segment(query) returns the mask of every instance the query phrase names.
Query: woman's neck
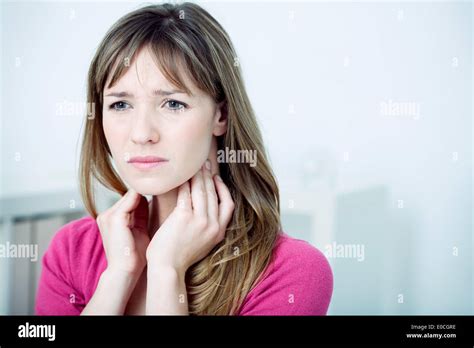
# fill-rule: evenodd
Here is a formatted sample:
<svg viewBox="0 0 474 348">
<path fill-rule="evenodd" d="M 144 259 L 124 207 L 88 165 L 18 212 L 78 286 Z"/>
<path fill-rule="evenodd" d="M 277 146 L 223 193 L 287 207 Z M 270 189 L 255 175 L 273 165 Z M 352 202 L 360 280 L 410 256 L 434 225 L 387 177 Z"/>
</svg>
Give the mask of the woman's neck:
<svg viewBox="0 0 474 348">
<path fill-rule="evenodd" d="M 150 238 L 151 239 L 155 233 L 166 219 L 169 216 L 176 206 L 177 200 L 177 195 L 178 189 L 176 188 L 161 195 L 154 195 L 149 203 L 149 219 L 148 230 Z"/>
</svg>

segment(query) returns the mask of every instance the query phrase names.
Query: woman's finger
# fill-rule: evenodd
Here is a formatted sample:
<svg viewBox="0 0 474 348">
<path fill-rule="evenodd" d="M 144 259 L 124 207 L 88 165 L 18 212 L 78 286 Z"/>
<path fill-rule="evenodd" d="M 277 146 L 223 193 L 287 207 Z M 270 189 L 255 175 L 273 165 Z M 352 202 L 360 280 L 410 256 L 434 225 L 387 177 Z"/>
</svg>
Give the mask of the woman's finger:
<svg viewBox="0 0 474 348">
<path fill-rule="evenodd" d="M 195 174 L 191 180 L 191 194 L 193 211 L 195 216 L 207 217 L 207 198 L 205 193 L 205 189 L 203 179 L 203 165 L 199 171 Z"/>
<path fill-rule="evenodd" d="M 218 199 L 214 183 L 212 179 L 212 174 L 211 176 L 212 171 L 211 162 L 207 160 L 205 165 L 205 169 L 203 174 L 206 193 L 207 195 L 207 212 L 209 220 L 213 222 L 218 222 Z"/>
<path fill-rule="evenodd" d="M 225 229 L 230 221 L 233 214 L 235 204 L 234 203 L 230 192 L 227 187 L 222 180 L 219 175 L 215 175 L 214 180 L 219 198 L 220 202 L 219 205 L 219 225 L 221 229 Z"/>
<path fill-rule="evenodd" d="M 192 209 L 191 198 L 190 190 L 190 186 L 188 181 L 185 182 L 185 183 L 180 186 L 178 190 L 177 205 L 178 208 L 184 210 L 190 210 Z"/>
<path fill-rule="evenodd" d="M 138 203 L 137 207 L 133 210 L 132 217 L 131 226 L 135 229 L 141 231 L 147 231 L 148 227 L 149 207 L 147 199 L 144 196 L 140 195 L 139 203 Z"/>
<path fill-rule="evenodd" d="M 137 193 L 134 189 L 129 189 L 125 195 L 112 207 L 112 212 L 118 214 L 126 219 L 130 225 L 131 221 L 131 213 L 136 209 L 140 202 L 141 195 Z"/>
</svg>

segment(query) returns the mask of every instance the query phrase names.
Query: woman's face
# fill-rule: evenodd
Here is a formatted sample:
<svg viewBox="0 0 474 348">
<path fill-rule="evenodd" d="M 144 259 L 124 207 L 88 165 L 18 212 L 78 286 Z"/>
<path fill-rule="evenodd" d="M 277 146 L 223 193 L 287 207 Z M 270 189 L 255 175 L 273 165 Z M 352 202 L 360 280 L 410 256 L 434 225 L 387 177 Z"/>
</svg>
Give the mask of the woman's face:
<svg viewBox="0 0 474 348">
<path fill-rule="evenodd" d="M 141 50 L 124 75 L 110 89 L 104 88 L 103 119 L 103 129 L 118 173 L 127 184 L 143 195 L 159 195 L 172 190 L 191 178 L 201 167 L 206 159 L 215 157 L 215 137 L 226 132 L 226 119 L 222 120 L 220 109 L 210 96 L 195 87 L 189 79 L 184 81 L 194 95 L 189 95 L 173 86 L 164 76 L 154 62 L 149 49 L 146 47 Z M 146 164 L 132 163 L 134 157 L 153 156 L 165 159 L 154 166 L 145 168 Z"/>
</svg>

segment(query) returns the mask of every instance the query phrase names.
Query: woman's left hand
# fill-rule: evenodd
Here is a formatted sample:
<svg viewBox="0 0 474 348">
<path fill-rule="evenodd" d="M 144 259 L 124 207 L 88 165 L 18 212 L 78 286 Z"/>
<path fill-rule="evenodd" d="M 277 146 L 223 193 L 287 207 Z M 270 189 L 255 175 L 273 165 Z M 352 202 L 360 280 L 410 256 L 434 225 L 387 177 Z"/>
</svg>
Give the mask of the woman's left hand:
<svg viewBox="0 0 474 348">
<path fill-rule="evenodd" d="M 148 269 L 173 269 L 183 276 L 189 267 L 206 256 L 216 244 L 223 240 L 227 226 L 232 216 L 234 208 L 234 203 L 227 187 L 218 175 L 211 177 L 210 162 L 206 162 L 202 167 L 191 179 L 180 186 L 178 190 L 177 206 L 163 223 L 153 237 L 146 252 Z"/>
</svg>

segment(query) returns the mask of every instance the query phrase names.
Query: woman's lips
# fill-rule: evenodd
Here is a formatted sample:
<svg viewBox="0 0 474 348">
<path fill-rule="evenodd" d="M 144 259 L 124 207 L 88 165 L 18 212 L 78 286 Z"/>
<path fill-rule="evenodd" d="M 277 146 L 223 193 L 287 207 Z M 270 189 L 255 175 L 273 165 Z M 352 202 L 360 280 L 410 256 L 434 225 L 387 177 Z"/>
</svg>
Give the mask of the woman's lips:
<svg viewBox="0 0 474 348">
<path fill-rule="evenodd" d="M 135 162 L 131 163 L 133 166 L 139 169 L 148 169 L 163 165 L 163 164 L 167 162 L 164 161 L 159 161 L 161 162 Z"/>
<path fill-rule="evenodd" d="M 149 169 L 164 165 L 168 160 L 160 157 L 152 156 L 136 156 L 138 157 L 133 157 L 127 162 L 131 164 L 136 168 L 141 169 Z"/>
</svg>

